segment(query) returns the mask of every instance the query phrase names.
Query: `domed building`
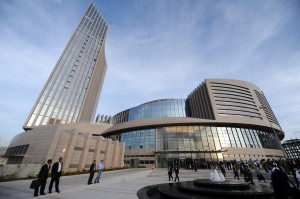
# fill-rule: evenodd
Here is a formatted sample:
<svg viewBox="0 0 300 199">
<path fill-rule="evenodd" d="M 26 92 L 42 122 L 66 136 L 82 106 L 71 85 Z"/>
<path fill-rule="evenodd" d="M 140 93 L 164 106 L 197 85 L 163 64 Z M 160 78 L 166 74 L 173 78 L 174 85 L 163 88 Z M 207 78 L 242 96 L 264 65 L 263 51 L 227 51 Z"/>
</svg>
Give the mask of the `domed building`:
<svg viewBox="0 0 300 199">
<path fill-rule="evenodd" d="M 124 159 L 125 165 L 132 166 L 136 166 L 141 165 L 149 167 L 166 167 L 171 162 L 178 162 L 182 167 L 195 162 L 199 165 L 203 165 L 208 161 L 238 160 L 273 159 L 285 158 L 280 142 L 284 137 L 284 133 L 281 128 L 279 123 L 263 93 L 256 85 L 244 81 L 225 79 L 207 79 L 190 93 L 186 99 L 162 99 L 151 101 L 123 111 L 113 116 L 110 120 L 114 125 L 110 128 L 104 131 L 102 136 L 125 143 L 125 152 Z"/>
</svg>

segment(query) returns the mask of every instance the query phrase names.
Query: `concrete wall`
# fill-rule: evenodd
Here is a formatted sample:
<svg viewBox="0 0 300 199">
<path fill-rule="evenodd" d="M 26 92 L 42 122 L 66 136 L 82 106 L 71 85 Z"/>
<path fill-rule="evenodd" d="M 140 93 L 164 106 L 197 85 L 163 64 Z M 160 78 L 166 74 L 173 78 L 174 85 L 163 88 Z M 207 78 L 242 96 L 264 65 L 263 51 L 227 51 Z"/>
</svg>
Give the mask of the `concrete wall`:
<svg viewBox="0 0 300 199">
<path fill-rule="evenodd" d="M 10 175 L 14 175 L 16 179 L 17 178 L 21 178 L 26 177 L 29 175 L 37 175 L 39 172 L 42 165 L 40 164 L 21 164 L 19 165 L 4 165 L 0 166 L 0 176 Z"/>
<path fill-rule="evenodd" d="M 38 173 L 40 168 L 48 159 L 52 159 L 53 163 L 58 161 L 59 157 L 63 157 L 63 169 L 65 172 L 70 171 L 74 171 L 88 169 L 90 165 L 95 159 L 98 164 L 102 159 L 106 168 L 123 166 L 124 152 L 125 147 L 123 143 L 109 139 L 104 139 L 100 134 L 105 130 L 112 126 L 107 124 L 76 123 L 78 124 L 71 124 L 49 125 L 24 132 L 16 136 L 11 142 L 9 146 L 10 147 L 29 144 L 28 150 L 24 156 L 22 163 L 18 165 L 8 165 L 4 167 L 1 167 L 1 175 L 6 175 L 15 173 L 18 177 L 26 177 L 31 172 Z"/>
</svg>

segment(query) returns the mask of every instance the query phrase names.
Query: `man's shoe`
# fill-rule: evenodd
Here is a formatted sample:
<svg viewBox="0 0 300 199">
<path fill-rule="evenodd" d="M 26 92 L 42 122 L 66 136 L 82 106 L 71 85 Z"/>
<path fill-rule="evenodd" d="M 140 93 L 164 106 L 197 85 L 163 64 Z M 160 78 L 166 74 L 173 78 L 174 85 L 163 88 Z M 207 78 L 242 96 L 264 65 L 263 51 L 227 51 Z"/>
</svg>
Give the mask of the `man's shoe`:
<svg viewBox="0 0 300 199">
<path fill-rule="evenodd" d="M 38 195 L 34 195 L 34 197 L 38 197 Z"/>
<path fill-rule="evenodd" d="M 58 191 L 55 192 L 60 193 L 59 189 Z"/>
<path fill-rule="evenodd" d="M 40 193 L 40 195 L 46 195 L 46 193 Z"/>
<path fill-rule="evenodd" d="M 47 192 L 50 194 L 53 192 L 51 191 Z"/>
</svg>

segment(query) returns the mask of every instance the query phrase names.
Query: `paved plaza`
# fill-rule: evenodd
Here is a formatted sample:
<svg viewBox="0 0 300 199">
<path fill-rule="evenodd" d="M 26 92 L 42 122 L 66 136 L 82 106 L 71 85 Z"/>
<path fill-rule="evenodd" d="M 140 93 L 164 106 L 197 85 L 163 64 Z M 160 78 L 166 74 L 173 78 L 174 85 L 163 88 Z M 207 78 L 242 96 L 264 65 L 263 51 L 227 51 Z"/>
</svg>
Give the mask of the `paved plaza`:
<svg viewBox="0 0 300 199">
<path fill-rule="evenodd" d="M 36 198 L 55 199 L 93 199 L 97 198 L 108 199 L 133 199 L 137 198 L 136 193 L 141 188 L 149 185 L 161 183 L 168 183 L 167 169 L 128 169 L 126 170 L 113 171 L 107 172 L 103 172 L 99 183 L 97 184 L 87 185 L 89 174 L 85 174 L 73 176 L 62 176 L 60 182 L 60 189 L 61 193 L 56 193 L 48 194 L 48 187 L 50 180 L 48 177 L 47 185 L 45 191 L 48 195 L 36 197 Z M 22 199 L 33 198 L 33 194 L 34 190 L 30 189 L 29 187 L 32 180 L 18 180 L 20 181 L 4 182 L 0 183 L 0 199 Z M 192 170 L 180 170 L 179 176 L 181 181 L 193 180 L 194 179 L 209 178 L 211 170 L 199 170 L 196 172 Z M 233 170 L 228 170 L 226 179 L 233 179 Z M 270 183 L 270 174 L 263 173 L 268 183 Z M 258 184 L 258 180 L 255 177 L 254 182 Z"/>
</svg>

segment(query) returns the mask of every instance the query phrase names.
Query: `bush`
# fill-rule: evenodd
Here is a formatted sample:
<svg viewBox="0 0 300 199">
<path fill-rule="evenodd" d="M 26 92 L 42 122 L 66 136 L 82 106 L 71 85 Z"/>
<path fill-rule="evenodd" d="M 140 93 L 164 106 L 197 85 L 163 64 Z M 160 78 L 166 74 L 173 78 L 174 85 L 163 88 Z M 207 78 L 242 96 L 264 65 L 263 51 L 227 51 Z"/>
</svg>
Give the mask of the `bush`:
<svg viewBox="0 0 300 199">
<path fill-rule="evenodd" d="M 12 173 L 14 174 L 4 175 L 6 176 L 0 176 L 0 182 L 11 181 L 16 180 L 16 173 Z"/>
<path fill-rule="evenodd" d="M 37 178 L 37 175 L 34 174 L 34 172 L 30 172 L 26 177 L 26 179 L 32 179 Z"/>
</svg>

